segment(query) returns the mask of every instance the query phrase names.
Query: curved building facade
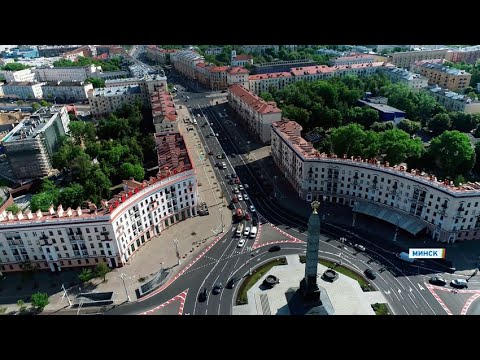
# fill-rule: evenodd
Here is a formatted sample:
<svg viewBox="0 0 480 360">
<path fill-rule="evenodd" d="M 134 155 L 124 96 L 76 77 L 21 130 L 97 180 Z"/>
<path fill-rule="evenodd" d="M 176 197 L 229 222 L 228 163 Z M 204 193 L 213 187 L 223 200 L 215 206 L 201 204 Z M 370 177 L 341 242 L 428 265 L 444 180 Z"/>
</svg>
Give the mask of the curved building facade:
<svg viewBox="0 0 480 360">
<path fill-rule="evenodd" d="M 352 206 L 354 211 L 378 218 L 397 226 L 414 235 L 425 232 L 437 241 L 452 243 L 459 240 L 467 240 L 480 239 L 480 183 L 468 183 L 457 187 L 447 181 L 438 181 L 434 175 L 426 174 L 415 169 L 407 170 L 405 166 L 391 166 L 387 163 L 382 164 L 378 161 L 369 159 L 339 157 L 320 153 L 308 142 L 301 137 L 302 126 L 293 121 L 282 121 L 272 124 L 271 154 L 275 162 L 298 193 L 299 197 L 307 201 L 324 199 L 331 202 Z"/>
</svg>

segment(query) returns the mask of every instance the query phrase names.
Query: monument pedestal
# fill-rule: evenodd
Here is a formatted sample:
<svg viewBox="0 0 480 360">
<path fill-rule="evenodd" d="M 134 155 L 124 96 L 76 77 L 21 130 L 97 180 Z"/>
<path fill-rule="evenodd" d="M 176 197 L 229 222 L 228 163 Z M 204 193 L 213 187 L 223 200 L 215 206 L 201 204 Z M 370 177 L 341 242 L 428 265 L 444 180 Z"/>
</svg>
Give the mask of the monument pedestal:
<svg viewBox="0 0 480 360">
<path fill-rule="evenodd" d="M 301 280 L 300 285 L 299 291 L 303 297 L 306 302 L 320 302 L 319 306 L 320 304 L 321 306 L 320 295 L 320 290 L 317 285 L 316 282 L 309 285 L 305 278 Z"/>
</svg>

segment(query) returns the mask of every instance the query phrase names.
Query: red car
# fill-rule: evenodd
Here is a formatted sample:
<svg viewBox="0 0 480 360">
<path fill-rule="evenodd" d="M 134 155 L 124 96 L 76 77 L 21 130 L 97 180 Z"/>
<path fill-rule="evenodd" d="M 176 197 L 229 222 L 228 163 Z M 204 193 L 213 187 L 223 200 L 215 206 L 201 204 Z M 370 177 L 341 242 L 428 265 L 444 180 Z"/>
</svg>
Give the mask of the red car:
<svg viewBox="0 0 480 360">
<path fill-rule="evenodd" d="M 235 184 L 240 184 L 240 179 L 238 178 L 235 179 Z"/>
<path fill-rule="evenodd" d="M 245 220 L 250 221 L 251 219 L 251 215 L 248 213 L 246 213 L 245 216 Z"/>
<path fill-rule="evenodd" d="M 232 197 L 232 202 L 235 203 L 239 202 L 238 201 L 237 197 L 235 196 Z"/>
</svg>

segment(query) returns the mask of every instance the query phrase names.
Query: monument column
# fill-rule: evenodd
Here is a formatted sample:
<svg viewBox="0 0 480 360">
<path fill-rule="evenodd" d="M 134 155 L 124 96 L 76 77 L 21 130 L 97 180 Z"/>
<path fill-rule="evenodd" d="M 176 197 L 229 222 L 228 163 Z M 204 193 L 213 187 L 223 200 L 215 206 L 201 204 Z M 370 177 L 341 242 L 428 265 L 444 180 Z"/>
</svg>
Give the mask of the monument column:
<svg viewBox="0 0 480 360">
<path fill-rule="evenodd" d="M 318 207 L 320 206 L 320 202 L 314 200 L 311 204 L 313 210 L 309 218 L 308 225 L 308 235 L 306 255 L 305 276 L 300 283 L 300 291 L 305 300 L 314 301 L 318 301 L 320 298 L 320 291 L 317 282 L 318 260 L 318 256 L 320 233 L 320 218 L 317 212 Z"/>
</svg>

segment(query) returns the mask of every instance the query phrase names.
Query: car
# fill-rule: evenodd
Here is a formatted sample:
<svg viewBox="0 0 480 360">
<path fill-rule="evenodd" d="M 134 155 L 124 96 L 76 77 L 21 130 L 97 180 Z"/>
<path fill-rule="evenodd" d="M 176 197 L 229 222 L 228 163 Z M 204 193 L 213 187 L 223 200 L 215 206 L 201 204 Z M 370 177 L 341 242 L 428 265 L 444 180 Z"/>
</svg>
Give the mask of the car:
<svg viewBox="0 0 480 360">
<path fill-rule="evenodd" d="M 223 289 L 223 287 L 222 283 L 218 282 L 220 283 L 218 283 L 213 287 L 212 292 L 212 293 L 216 295 L 220 293 Z"/>
<path fill-rule="evenodd" d="M 228 184 L 233 185 L 234 184 L 234 180 L 232 179 L 231 178 L 228 182 Z"/>
<path fill-rule="evenodd" d="M 245 239 L 240 239 L 237 245 L 238 248 L 242 248 L 243 247 L 245 243 Z"/>
<path fill-rule="evenodd" d="M 236 156 L 235 152 L 234 154 L 233 152 L 231 155 L 231 158 L 235 158 Z"/>
<path fill-rule="evenodd" d="M 238 283 L 240 279 L 235 277 L 234 277 L 232 278 L 228 281 L 226 288 L 227 287 L 229 289 L 233 289 L 235 287 L 236 283 Z"/>
<path fill-rule="evenodd" d="M 364 251 L 367 249 L 362 245 L 358 244 L 354 244 L 353 247 L 359 251 Z"/>
<path fill-rule="evenodd" d="M 217 137 L 219 137 L 219 134 L 217 133 L 214 135 Z"/>
<path fill-rule="evenodd" d="M 236 196 L 233 196 L 232 199 L 232 203 L 238 203 L 238 200 Z"/>
<path fill-rule="evenodd" d="M 244 187 L 247 191 L 249 189 L 249 185 L 248 184 L 244 184 Z"/>
<path fill-rule="evenodd" d="M 229 203 L 228 207 L 227 205 L 228 209 L 232 210 L 236 208 L 235 207 L 233 203 Z"/>
<path fill-rule="evenodd" d="M 199 294 L 198 299 L 201 302 L 203 302 L 207 300 L 208 296 L 207 288 L 203 288 L 205 289 Z"/>
<path fill-rule="evenodd" d="M 250 221 L 251 219 L 251 215 L 247 212 L 245 215 L 245 220 Z"/>
<path fill-rule="evenodd" d="M 368 268 L 364 272 L 367 277 L 368 278 L 372 280 L 376 279 L 376 274 L 373 270 Z"/>
<path fill-rule="evenodd" d="M 214 154 L 213 151 L 209 151 L 208 154 L 209 155 L 213 155 Z"/>
<path fill-rule="evenodd" d="M 281 250 L 281 247 L 278 245 L 273 245 L 275 246 L 271 246 L 268 250 L 270 252 L 275 252 Z"/>
<path fill-rule="evenodd" d="M 226 174 L 225 177 L 226 179 L 230 179 L 230 177 L 231 179 L 230 174 Z"/>
<path fill-rule="evenodd" d="M 249 208 L 250 212 L 255 213 L 256 211 L 255 207 L 252 205 L 250 205 Z"/>
<path fill-rule="evenodd" d="M 466 280 L 464 279 L 453 279 L 450 284 L 452 287 L 461 288 L 468 288 L 468 284 Z"/>
<path fill-rule="evenodd" d="M 198 112 L 197 117 L 200 117 L 202 115 L 199 113 Z M 187 97 L 188 99 L 188 96 Z"/>
<path fill-rule="evenodd" d="M 239 201 L 243 201 L 243 197 L 241 193 L 240 192 L 237 196 L 237 197 Z"/>
<path fill-rule="evenodd" d="M 244 232 L 243 230 L 243 235 L 246 237 L 248 237 L 250 233 L 250 227 L 245 227 Z"/>
<path fill-rule="evenodd" d="M 237 174 L 236 173 L 232 173 L 231 176 L 231 177 L 235 179 L 236 177 L 237 179 Z"/>
<path fill-rule="evenodd" d="M 243 185 L 241 184 L 240 183 L 238 187 L 239 189 L 239 190 L 243 191 L 244 189 Z"/>
<path fill-rule="evenodd" d="M 248 194 L 244 193 L 243 197 L 246 202 L 247 200 L 248 202 L 249 198 Z"/>
<path fill-rule="evenodd" d="M 219 153 L 219 155 L 218 153 L 216 157 L 219 159 L 221 159 L 225 158 L 224 154 L 223 153 Z"/>
<path fill-rule="evenodd" d="M 447 281 L 439 276 L 434 276 L 429 279 L 429 282 L 434 285 L 445 286 L 447 283 Z"/>
<path fill-rule="evenodd" d="M 209 135 L 214 137 L 215 135 L 212 131 Z"/>
<path fill-rule="evenodd" d="M 240 184 L 240 179 L 239 178 L 235 178 L 235 182 L 236 184 Z"/>
<path fill-rule="evenodd" d="M 232 190 L 232 191 L 234 194 L 238 194 L 239 193 L 239 189 L 236 187 L 235 186 Z"/>
</svg>

